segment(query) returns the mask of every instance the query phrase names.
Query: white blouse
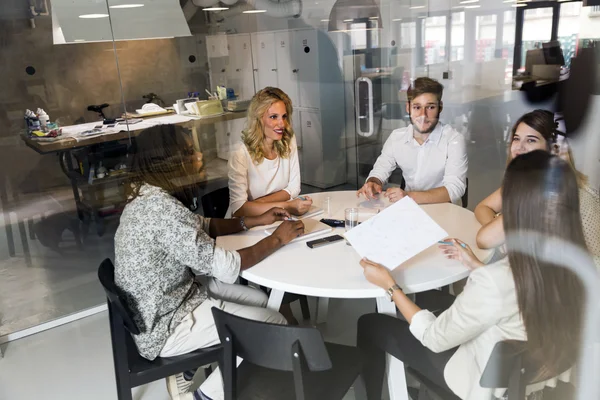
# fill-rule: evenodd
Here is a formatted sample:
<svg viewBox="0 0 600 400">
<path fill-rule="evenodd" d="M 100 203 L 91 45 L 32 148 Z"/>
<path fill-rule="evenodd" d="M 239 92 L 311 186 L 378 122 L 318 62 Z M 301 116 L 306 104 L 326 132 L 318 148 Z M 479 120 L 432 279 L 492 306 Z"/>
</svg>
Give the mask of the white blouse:
<svg viewBox="0 0 600 400">
<path fill-rule="evenodd" d="M 231 153 L 228 165 L 229 186 L 230 194 L 230 203 L 227 218 L 242 207 L 244 203 L 283 190 L 287 191 L 292 199 L 298 196 L 300 192 L 300 171 L 297 146 L 295 137 L 292 137 L 290 145 L 290 154 L 288 158 L 277 157 L 273 160 L 264 159 L 260 164 L 255 164 L 251 157 L 245 144 L 240 142 L 237 148 Z"/>
</svg>

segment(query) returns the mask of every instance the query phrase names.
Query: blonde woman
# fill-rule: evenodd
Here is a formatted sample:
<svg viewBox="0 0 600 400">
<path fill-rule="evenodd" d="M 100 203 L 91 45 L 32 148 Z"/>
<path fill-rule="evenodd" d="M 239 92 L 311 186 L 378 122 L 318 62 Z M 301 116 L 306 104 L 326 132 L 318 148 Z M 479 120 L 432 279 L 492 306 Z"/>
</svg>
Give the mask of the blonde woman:
<svg viewBox="0 0 600 400">
<path fill-rule="evenodd" d="M 290 99 L 282 90 L 272 87 L 266 87 L 255 94 L 249 107 L 246 130 L 242 134 L 243 142 L 232 152 L 229 162 L 229 178 L 230 200 L 228 214 L 237 217 L 259 215 L 274 207 L 280 207 L 294 215 L 304 215 L 310 208 L 312 201 L 309 197 L 298 197 L 300 190 L 300 172 L 297 146 L 291 122 L 293 108 Z"/>
<path fill-rule="evenodd" d="M 536 150 L 543 150 L 559 156 L 570 164 L 575 172 L 579 188 L 580 210 L 586 244 L 596 263 L 600 267 L 600 200 L 598 192 L 588 185 L 586 176 L 575 170 L 572 157 L 566 139 L 558 143 L 557 126 L 552 112 L 545 110 L 535 110 L 523 115 L 515 124 L 511 133 L 508 156 L 509 162 L 518 156 Z M 474 211 L 477 220 L 483 225 L 477 235 L 477 245 L 481 248 L 495 248 L 503 245 L 505 240 L 501 211 L 502 207 L 501 187 L 478 204 Z"/>
</svg>

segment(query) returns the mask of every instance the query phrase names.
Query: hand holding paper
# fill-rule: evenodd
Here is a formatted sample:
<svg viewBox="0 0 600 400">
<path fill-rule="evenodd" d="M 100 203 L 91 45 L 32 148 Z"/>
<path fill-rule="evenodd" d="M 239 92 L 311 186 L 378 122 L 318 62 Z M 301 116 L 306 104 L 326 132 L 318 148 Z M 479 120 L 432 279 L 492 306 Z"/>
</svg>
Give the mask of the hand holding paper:
<svg viewBox="0 0 600 400">
<path fill-rule="evenodd" d="M 349 231 L 344 235 L 361 257 L 383 265 L 389 269 L 393 269 L 432 245 L 449 235 L 409 197 L 404 197 L 378 214 Z"/>
</svg>

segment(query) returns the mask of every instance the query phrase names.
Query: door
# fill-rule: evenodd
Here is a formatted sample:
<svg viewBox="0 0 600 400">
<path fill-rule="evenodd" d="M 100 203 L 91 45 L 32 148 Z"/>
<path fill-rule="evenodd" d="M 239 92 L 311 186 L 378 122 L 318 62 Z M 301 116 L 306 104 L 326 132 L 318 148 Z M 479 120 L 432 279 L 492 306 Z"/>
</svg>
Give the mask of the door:
<svg viewBox="0 0 600 400">
<path fill-rule="evenodd" d="M 300 107 L 318 109 L 320 106 L 320 92 L 318 54 L 317 33 L 315 30 L 300 30 L 293 32 L 293 46 L 297 72 L 298 89 L 299 93 L 298 98 Z"/>
<path fill-rule="evenodd" d="M 233 88 L 239 99 L 250 99 L 254 93 L 254 82 L 252 68 L 252 56 L 250 35 L 245 34 L 241 35 L 230 35 L 228 40 L 229 48 L 229 66 L 227 75 L 228 79 L 228 87 Z"/>
<path fill-rule="evenodd" d="M 227 72 L 229 65 L 229 54 L 227 36 L 225 35 L 217 35 L 215 36 L 207 36 L 206 39 L 207 52 L 211 83 L 211 90 L 216 92 L 216 87 L 219 85 L 227 86 Z"/>
<path fill-rule="evenodd" d="M 268 86 L 278 87 L 277 70 L 277 66 L 275 50 L 275 38 L 273 33 L 259 33 L 252 35 L 252 58 L 254 66 L 254 74 L 256 86 L 256 91 Z"/>
<path fill-rule="evenodd" d="M 295 60 L 295 54 L 292 48 L 292 40 L 293 32 L 289 31 L 275 32 L 275 43 L 279 88 L 285 92 L 291 99 L 293 106 L 298 107 L 300 106 L 298 94 L 298 69 Z"/>
<path fill-rule="evenodd" d="M 322 186 L 322 175 L 324 166 L 323 163 L 322 138 L 320 114 L 318 111 L 300 111 L 300 117 L 302 144 L 302 159 L 301 172 L 302 182 L 319 187 Z"/>
</svg>

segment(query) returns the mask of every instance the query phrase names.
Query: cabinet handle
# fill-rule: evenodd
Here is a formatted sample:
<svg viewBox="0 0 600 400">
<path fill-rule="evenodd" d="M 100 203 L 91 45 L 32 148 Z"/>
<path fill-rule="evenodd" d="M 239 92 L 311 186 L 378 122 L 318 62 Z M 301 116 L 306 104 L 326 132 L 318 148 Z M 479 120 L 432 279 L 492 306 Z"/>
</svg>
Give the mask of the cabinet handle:
<svg viewBox="0 0 600 400">
<path fill-rule="evenodd" d="M 240 70 L 241 69 L 236 69 L 236 72 L 239 72 Z"/>
<path fill-rule="evenodd" d="M 293 72 L 294 73 L 298 73 L 299 69 L 293 69 L 292 73 Z"/>
<path fill-rule="evenodd" d="M 252 70 L 255 72 L 257 72 L 259 70 L 255 68 L 255 69 Z"/>
<path fill-rule="evenodd" d="M 230 132 L 227 132 L 227 136 L 229 137 L 230 136 Z"/>
<path fill-rule="evenodd" d="M 271 69 L 271 71 L 277 71 L 277 69 Z"/>
<path fill-rule="evenodd" d="M 223 69 L 222 68 L 221 72 L 225 72 L 227 70 Z"/>
</svg>

